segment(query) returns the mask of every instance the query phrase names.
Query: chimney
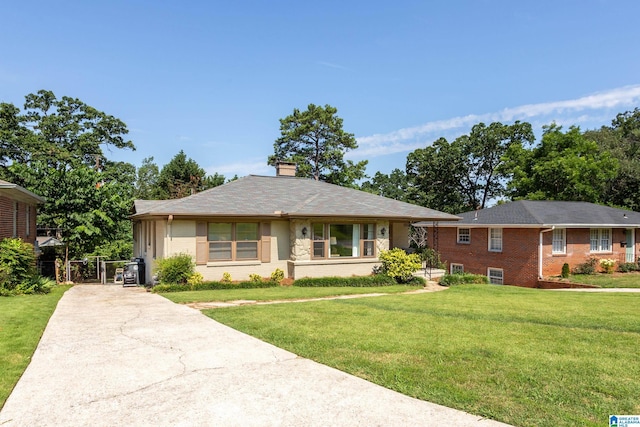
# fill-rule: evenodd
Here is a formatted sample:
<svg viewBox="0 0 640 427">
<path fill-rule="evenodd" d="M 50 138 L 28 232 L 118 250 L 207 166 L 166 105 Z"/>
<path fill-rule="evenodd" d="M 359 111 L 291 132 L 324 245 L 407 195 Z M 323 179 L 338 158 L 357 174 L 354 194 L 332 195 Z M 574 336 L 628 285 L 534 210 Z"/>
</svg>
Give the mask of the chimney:
<svg viewBox="0 0 640 427">
<path fill-rule="evenodd" d="M 283 176 L 290 177 L 294 177 L 296 173 L 296 163 L 284 162 L 278 162 L 276 165 L 276 176 L 280 177 Z"/>
</svg>

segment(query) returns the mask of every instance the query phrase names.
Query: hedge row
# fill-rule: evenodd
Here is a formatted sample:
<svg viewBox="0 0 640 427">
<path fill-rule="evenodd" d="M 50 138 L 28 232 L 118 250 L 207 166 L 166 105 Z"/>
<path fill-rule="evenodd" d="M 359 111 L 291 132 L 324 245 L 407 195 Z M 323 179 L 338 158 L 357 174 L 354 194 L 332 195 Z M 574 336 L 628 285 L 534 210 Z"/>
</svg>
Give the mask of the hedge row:
<svg viewBox="0 0 640 427">
<path fill-rule="evenodd" d="M 488 284 L 489 280 L 487 276 L 477 274 L 465 273 L 460 274 L 456 273 L 457 274 L 449 274 L 444 276 L 439 280 L 439 284 L 445 286 L 452 286 L 464 284 Z"/>
<path fill-rule="evenodd" d="M 398 284 L 395 279 L 383 274 L 375 274 L 377 275 L 365 276 L 341 277 L 332 277 L 304 278 L 296 280 L 292 286 L 307 287 L 368 287 L 389 286 Z M 406 285 L 424 285 L 424 279 L 419 277 L 415 277 L 407 283 L 402 283 Z"/>
<path fill-rule="evenodd" d="M 271 281 L 267 281 L 257 282 L 247 281 L 236 283 L 213 281 L 209 282 L 204 282 L 192 285 L 164 284 L 154 286 L 151 290 L 156 293 L 175 292 L 206 290 L 246 289 L 266 288 L 279 286 L 278 283 Z"/>
</svg>

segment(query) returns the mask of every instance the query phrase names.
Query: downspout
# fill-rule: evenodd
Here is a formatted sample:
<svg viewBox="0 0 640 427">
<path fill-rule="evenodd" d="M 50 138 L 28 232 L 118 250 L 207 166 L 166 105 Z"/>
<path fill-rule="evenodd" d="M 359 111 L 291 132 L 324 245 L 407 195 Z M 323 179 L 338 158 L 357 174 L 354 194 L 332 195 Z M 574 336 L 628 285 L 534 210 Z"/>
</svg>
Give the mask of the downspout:
<svg viewBox="0 0 640 427">
<path fill-rule="evenodd" d="M 555 226 L 550 227 L 552 228 L 541 230 L 539 234 L 539 244 L 538 265 L 538 277 L 539 279 L 543 279 L 543 233 L 549 232 L 554 230 Z"/>
<path fill-rule="evenodd" d="M 171 251 L 172 231 L 172 227 L 173 215 L 169 215 L 167 219 L 167 238 L 166 251 L 164 255 L 165 258 L 171 256 Z"/>
</svg>

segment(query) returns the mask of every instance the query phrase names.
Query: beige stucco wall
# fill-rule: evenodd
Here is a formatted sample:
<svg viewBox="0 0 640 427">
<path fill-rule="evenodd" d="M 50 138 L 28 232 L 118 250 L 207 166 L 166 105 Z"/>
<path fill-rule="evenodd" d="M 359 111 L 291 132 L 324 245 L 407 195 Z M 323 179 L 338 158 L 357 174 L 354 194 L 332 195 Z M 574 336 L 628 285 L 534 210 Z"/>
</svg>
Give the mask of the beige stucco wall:
<svg viewBox="0 0 640 427">
<path fill-rule="evenodd" d="M 205 281 L 216 281 L 221 279 L 224 273 L 229 273 L 234 281 L 249 280 L 250 274 L 258 274 L 263 277 L 268 278 L 279 267 L 287 275 L 287 262 L 289 258 L 289 221 L 271 221 L 271 246 L 270 250 L 271 256 L 271 262 L 267 263 L 263 263 L 258 260 L 241 261 L 219 262 L 210 262 L 205 265 L 200 265 L 196 266 L 196 271 L 202 274 Z M 193 253 L 195 257 L 195 239 L 193 239 L 194 250 Z M 194 224 L 194 238 L 195 236 L 195 222 Z"/>
<path fill-rule="evenodd" d="M 233 280 L 248 280 L 250 274 L 257 274 L 267 278 L 278 268 L 282 269 L 289 278 L 335 276 L 369 275 L 375 265 L 379 265 L 379 258 L 349 258 L 318 260 L 311 260 L 311 221 L 303 219 L 271 221 L 271 262 L 263 263 L 258 260 L 223 262 L 210 262 L 205 265 L 196 265 L 196 271 L 203 275 L 205 281 L 220 280 L 225 272 L 231 274 Z M 196 221 L 186 220 L 177 220 L 169 221 L 164 219 L 155 221 L 156 259 L 183 253 L 191 254 L 195 260 L 196 250 Z M 376 252 L 389 249 L 389 227 L 393 227 L 394 243 L 399 234 L 406 233 L 407 227 L 400 224 L 391 224 L 387 221 L 376 221 Z M 147 266 L 147 282 L 151 281 L 154 260 L 149 251 L 144 255 Z M 301 230 L 306 227 L 308 233 L 304 236 Z M 404 238 L 405 245 L 408 246 L 408 239 Z M 330 222 L 341 222 L 335 219 Z M 385 228 L 385 235 L 381 233 Z"/>
</svg>

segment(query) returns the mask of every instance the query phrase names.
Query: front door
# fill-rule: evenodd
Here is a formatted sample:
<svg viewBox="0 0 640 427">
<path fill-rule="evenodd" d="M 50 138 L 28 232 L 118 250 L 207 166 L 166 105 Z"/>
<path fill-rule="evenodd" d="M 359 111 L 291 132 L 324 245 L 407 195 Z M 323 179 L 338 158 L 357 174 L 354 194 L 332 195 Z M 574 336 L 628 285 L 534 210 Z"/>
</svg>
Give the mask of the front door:
<svg viewBox="0 0 640 427">
<path fill-rule="evenodd" d="M 626 229 L 626 262 L 630 263 L 635 262 L 635 229 Z"/>
</svg>

